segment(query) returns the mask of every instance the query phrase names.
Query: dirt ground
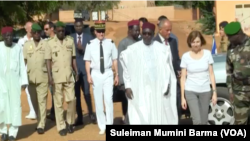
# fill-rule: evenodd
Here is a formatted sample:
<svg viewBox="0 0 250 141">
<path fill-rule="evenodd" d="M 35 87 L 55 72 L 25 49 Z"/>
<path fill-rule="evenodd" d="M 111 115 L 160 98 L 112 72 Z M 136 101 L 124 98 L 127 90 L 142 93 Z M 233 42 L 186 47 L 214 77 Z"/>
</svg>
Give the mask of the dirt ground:
<svg viewBox="0 0 250 141">
<path fill-rule="evenodd" d="M 39 135 L 35 132 L 36 124 L 36 120 L 29 120 L 24 118 L 29 113 L 29 108 L 25 92 L 22 92 L 21 98 L 22 102 L 22 120 L 23 124 L 20 128 L 17 138 L 20 141 L 67 141 L 72 140 L 70 141 L 77 140 L 104 140 L 106 139 L 105 135 L 98 135 L 99 130 L 97 125 L 89 124 L 89 120 L 87 116 L 84 120 L 86 125 L 83 127 L 76 127 L 74 134 L 69 134 L 63 138 L 59 135 L 54 122 L 47 120 L 46 131 L 44 135 Z M 186 41 L 187 36 L 189 32 L 193 29 L 197 29 L 198 27 L 195 22 L 175 21 L 173 24 L 173 28 L 172 32 L 178 37 L 179 43 L 179 47 L 180 57 L 185 52 L 189 50 Z M 114 40 L 117 45 L 126 36 L 127 30 L 127 22 L 107 22 L 106 27 L 107 31 L 106 37 Z M 121 119 L 122 114 L 121 107 L 121 103 L 114 103 L 114 110 L 115 124 L 119 124 L 119 120 Z M 207 44 L 204 48 L 211 49 L 212 43 L 212 36 L 205 36 Z M 84 114 L 86 114 L 87 110 L 85 102 L 82 96 L 82 105 Z M 48 103 L 47 108 L 50 109 L 51 105 L 51 96 L 52 95 L 48 94 Z M 87 23 L 92 25 L 94 23 Z M 217 39 L 218 42 L 218 36 Z M 92 98 L 93 101 L 93 95 Z M 93 104 L 94 107 L 94 101 Z"/>
</svg>

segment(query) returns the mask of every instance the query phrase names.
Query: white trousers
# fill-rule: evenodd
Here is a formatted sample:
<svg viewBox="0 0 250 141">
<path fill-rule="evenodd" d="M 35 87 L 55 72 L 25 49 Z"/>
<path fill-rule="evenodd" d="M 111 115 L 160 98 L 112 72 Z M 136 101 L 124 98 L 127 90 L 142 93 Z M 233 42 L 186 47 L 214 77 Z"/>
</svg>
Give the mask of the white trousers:
<svg viewBox="0 0 250 141">
<path fill-rule="evenodd" d="M 14 136 L 12 137 L 16 138 L 18 131 L 19 127 L 17 126 L 12 126 L 11 124 L 8 131 L 8 128 L 6 124 L 2 123 L 1 125 L 0 123 L 0 133 L 3 134 L 8 134 L 8 136 Z"/>
<path fill-rule="evenodd" d="M 35 113 L 34 108 L 32 104 L 30 95 L 28 89 L 28 88 L 27 86 L 25 90 L 27 97 L 27 99 L 30 110 L 29 114 L 31 114 L 35 115 Z M 27 69 L 27 64 L 26 66 L 26 71 Z"/>
<path fill-rule="evenodd" d="M 97 118 L 98 126 L 101 131 L 106 130 L 106 125 L 112 125 L 113 123 L 113 73 L 111 69 L 105 70 L 105 73 L 103 74 L 99 71 L 101 70 L 92 70 L 91 75 L 93 82 L 93 86 L 92 84 L 93 90 L 95 103 L 96 113 Z M 105 108 L 106 114 L 106 118 L 105 116 L 103 102 L 103 97 L 104 99 Z"/>
</svg>

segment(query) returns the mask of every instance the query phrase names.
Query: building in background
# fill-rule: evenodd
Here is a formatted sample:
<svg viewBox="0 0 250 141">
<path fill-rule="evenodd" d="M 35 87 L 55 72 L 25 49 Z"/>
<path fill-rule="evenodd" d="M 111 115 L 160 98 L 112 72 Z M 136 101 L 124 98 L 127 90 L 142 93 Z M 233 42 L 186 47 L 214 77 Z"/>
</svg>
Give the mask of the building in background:
<svg viewBox="0 0 250 141">
<path fill-rule="evenodd" d="M 117 8 L 114 9 L 117 9 L 132 8 L 145 7 L 150 7 L 155 6 L 155 1 L 151 0 L 153 1 L 120 1 L 120 3 L 119 3 Z"/>
<path fill-rule="evenodd" d="M 230 22 L 234 21 L 238 21 L 241 23 L 243 31 L 247 34 L 250 35 L 250 1 L 215 1 L 215 6 L 214 10 L 216 18 L 216 32 L 219 33 L 219 23 L 223 21 L 227 21 Z"/>
</svg>

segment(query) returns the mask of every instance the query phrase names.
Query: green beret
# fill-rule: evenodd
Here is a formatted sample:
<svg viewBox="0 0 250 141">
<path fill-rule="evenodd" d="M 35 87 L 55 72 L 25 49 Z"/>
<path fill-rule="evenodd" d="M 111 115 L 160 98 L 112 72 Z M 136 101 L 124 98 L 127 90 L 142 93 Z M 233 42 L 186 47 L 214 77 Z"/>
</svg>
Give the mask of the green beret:
<svg viewBox="0 0 250 141">
<path fill-rule="evenodd" d="M 232 22 L 228 24 L 227 24 L 224 29 L 225 34 L 229 35 L 233 35 L 238 33 L 241 29 L 241 24 L 238 22 Z"/>
<path fill-rule="evenodd" d="M 63 22 L 59 21 L 54 25 L 57 27 L 65 27 L 65 24 Z"/>
<path fill-rule="evenodd" d="M 42 29 L 40 25 L 36 23 L 33 23 L 32 26 L 32 31 L 41 31 Z"/>
</svg>

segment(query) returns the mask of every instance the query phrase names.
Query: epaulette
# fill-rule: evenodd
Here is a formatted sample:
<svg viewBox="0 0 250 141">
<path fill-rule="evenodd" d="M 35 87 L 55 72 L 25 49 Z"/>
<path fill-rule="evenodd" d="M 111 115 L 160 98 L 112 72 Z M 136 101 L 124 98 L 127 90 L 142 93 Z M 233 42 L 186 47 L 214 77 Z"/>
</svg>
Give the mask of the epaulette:
<svg viewBox="0 0 250 141">
<path fill-rule="evenodd" d="M 25 44 L 22 45 L 28 44 L 33 40 L 30 40 L 23 43 Z"/>
</svg>

